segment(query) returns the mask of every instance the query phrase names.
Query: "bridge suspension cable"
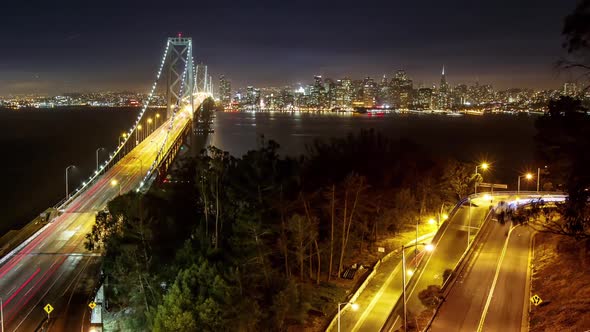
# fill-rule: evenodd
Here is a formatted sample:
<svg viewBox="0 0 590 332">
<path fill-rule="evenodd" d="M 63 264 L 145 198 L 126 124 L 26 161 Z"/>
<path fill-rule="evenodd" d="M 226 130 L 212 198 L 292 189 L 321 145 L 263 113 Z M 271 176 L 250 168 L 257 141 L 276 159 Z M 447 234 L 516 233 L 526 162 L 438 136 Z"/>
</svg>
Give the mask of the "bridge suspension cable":
<svg viewBox="0 0 590 332">
<path fill-rule="evenodd" d="M 137 130 L 138 126 L 154 96 L 157 86 L 157 84 L 161 76 L 169 51 L 171 43 L 170 39 L 168 39 L 156 77 L 146 100 L 135 122 L 129 130 L 125 138 L 117 147 L 117 148 L 113 153 L 109 154 L 109 158 L 90 176 L 88 180 L 83 182 L 81 186 L 74 190 L 74 194 L 73 194 L 56 204 L 55 208 L 59 210 L 63 208 L 77 197 L 78 194 L 90 186 L 102 173 L 118 156 L 131 138 L 133 133 Z"/>
<path fill-rule="evenodd" d="M 184 65 L 181 78 L 180 87 L 175 104 L 174 105 L 164 140 L 161 145 L 155 158 L 144 177 L 140 183 L 137 191 L 141 191 L 147 183 L 148 184 L 160 162 L 162 157 L 166 154 L 166 145 L 169 139 L 170 134 L 174 126 L 178 111 L 181 107 L 184 100 L 188 98 L 191 105 L 191 110 L 194 106 L 193 98 L 194 94 L 194 79 L 195 81 L 192 52 L 192 41 L 189 37 L 186 42 L 187 44 L 186 59 L 183 59 Z M 182 56 L 185 51 L 181 51 L 178 55 Z M 187 83 L 187 76 L 190 76 L 188 84 Z M 190 116 L 193 116 L 194 111 L 193 109 Z M 170 65 L 172 66 L 175 64 L 175 60 Z M 185 95 L 188 91 L 188 96 Z M 183 43 L 181 40 L 179 44 Z"/>
</svg>

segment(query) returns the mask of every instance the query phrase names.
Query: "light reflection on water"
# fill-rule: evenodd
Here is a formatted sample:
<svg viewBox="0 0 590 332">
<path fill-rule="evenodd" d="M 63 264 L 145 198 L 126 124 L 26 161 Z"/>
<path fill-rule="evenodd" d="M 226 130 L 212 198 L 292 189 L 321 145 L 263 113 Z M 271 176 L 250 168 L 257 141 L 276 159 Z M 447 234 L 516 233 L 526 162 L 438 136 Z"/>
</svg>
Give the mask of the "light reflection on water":
<svg viewBox="0 0 590 332">
<path fill-rule="evenodd" d="M 264 135 L 266 139 L 273 139 L 281 145 L 281 154 L 296 155 L 305 153 L 305 146 L 317 139 L 328 139 L 332 137 L 344 137 L 349 133 L 372 128 L 391 138 L 407 138 L 441 155 L 448 155 L 468 161 L 491 160 L 495 162 L 495 176 L 503 178 L 505 173 L 509 174 L 532 165 L 533 155 L 534 117 L 501 115 L 452 117 L 441 115 L 389 114 L 374 116 L 345 113 L 307 113 L 303 112 L 281 113 L 231 113 L 217 112 L 213 124 L 215 131 L 210 138 L 210 144 L 239 156 L 256 147 L 259 135 Z"/>
</svg>

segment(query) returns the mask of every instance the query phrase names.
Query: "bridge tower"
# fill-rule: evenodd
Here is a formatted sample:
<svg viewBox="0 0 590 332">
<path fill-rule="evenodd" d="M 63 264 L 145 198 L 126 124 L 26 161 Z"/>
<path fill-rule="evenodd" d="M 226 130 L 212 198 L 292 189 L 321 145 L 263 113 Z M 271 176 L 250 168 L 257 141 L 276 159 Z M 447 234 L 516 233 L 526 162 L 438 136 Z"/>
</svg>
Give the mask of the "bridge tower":
<svg viewBox="0 0 590 332">
<path fill-rule="evenodd" d="M 196 88 L 198 92 L 208 92 L 208 83 L 210 80 L 210 75 L 208 75 L 208 66 L 201 63 L 196 65 L 196 76 L 195 80 L 196 84 Z"/>
<path fill-rule="evenodd" d="M 168 38 L 168 45 L 170 49 L 166 60 L 167 66 L 167 82 L 166 87 L 167 109 L 167 117 L 170 118 L 176 107 L 181 105 L 183 101 L 187 101 L 194 108 L 193 94 L 195 87 L 195 81 L 193 64 L 192 43 L 192 38 L 184 37 L 180 36 Z M 195 109 L 191 109 L 193 114 Z"/>
</svg>

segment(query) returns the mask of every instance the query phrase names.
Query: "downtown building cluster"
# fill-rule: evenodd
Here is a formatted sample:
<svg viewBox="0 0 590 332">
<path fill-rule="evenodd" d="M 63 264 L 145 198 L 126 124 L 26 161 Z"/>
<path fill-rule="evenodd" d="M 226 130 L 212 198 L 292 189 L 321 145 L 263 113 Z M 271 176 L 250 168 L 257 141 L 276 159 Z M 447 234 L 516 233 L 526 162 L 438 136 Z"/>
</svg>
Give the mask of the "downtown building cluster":
<svg viewBox="0 0 590 332">
<path fill-rule="evenodd" d="M 315 76 L 312 84 L 274 88 L 258 88 L 251 86 L 232 92 L 231 83 L 225 76 L 220 77 L 219 99 L 226 109 L 236 110 L 313 111 L 352 111 L 362 109 L 436 111 L 457 111 L 468 110 L 483 111 L 487 110 L 522 111 L 544 111 L 549 100 L 557 98 L 562 95 L 567 95 L 588 100 L 590 95 L 584 92 L 574 83 L 565 83 L 562 89 L 546 90 L 538 90 L 519 88 L 496 90 L 491 85 L 475 83 L 471 85 L 464 84 L 450 85 L 443 68 L 439 82 L 430 86 L 416 85 L 404 70 L 398 70 L 390 79 L 384 75 L 379 81 L 369 77 L 354 80 L 348 78 L 334 79 Z"/>
<path fill-rule="evenodd" d="M 47 109 L 65 107 L 138 107 L 142 106 L 144 102 L 147 102 L 148 96 L 145 94 L 130 92 L 98 92 L 94 93 L 68 93 L 52 96 L 29 95 L 0 97 L 0 107 L 11 109 L 21 109 L 32 108 Z M 156 95 L 149 104 L 152 106 L 166 106 L 166 99 L 162 96 Z"/>
</svg>

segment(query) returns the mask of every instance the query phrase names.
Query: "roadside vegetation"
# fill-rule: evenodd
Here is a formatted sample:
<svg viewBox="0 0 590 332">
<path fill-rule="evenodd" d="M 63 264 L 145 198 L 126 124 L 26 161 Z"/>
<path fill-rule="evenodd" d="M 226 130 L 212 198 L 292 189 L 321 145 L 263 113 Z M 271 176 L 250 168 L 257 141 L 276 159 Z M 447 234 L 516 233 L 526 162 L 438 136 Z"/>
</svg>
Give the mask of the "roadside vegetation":
<svg viewBox="0 0 590 332">
<path fill-rule="evenodd" d="M 590 260 L 588 256 L 589 246 L 582 246 L 573 238 L 555 234 L 545 233 L 539 233 L 535 238 L 531 295 L 538 295 L 543 302 L 538 306 L 531 304 L 530 323 L 530 331 L 586 331 L 590 326 L 590 276 L 587 272 L 590 268 Z"/>
<path fill-rule="evenodd" d="M 130 193 L 119 197 L 108 203 L 108 212 L 98 213 L 96 224 L 86 240 L 87 248 L 104 252 L 103 268 L 110 312 L 117 313 L 119 330 L 188 331 L 258 330 L 273 331 L 311 327 L 310 322 L 317 318 L 326 322 L 336 309 L 336 302 L 345 300 L 353 283 L 342 282 L 342 273 L 354 263 L 378 260 L 376 244 L 383 245 L 403 229 L 439 216 L 442 206 L 452 206 L 478 179 L 471 174 L 472 166 L 454 160 L 439 158 L 423 151 L 420 147 L 406 140 L 391 140 L 373 131 L 362 131 L 344 138 L 317 142 L 309 147 L 307 155 L 297 158 L 281 157 L 278 143 L 260 138 L 259 147 L 238 158 L 211 146 L 189 162 L 183 163 L 183 172 L 189 181 L 156 185 L 145 195 Z"/>
</svg>

